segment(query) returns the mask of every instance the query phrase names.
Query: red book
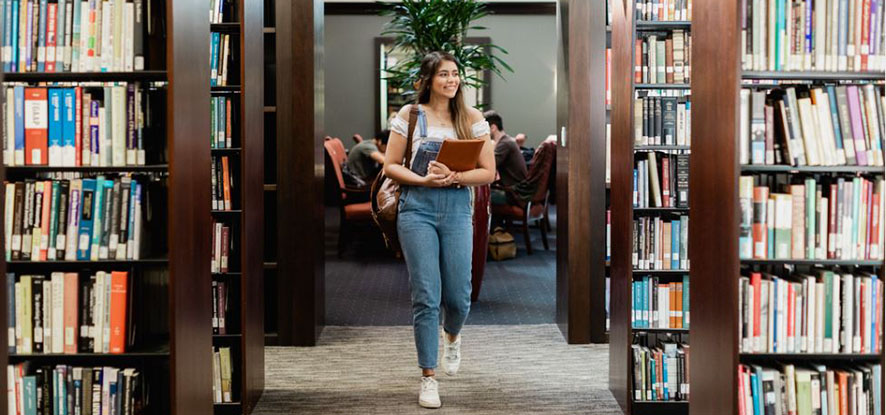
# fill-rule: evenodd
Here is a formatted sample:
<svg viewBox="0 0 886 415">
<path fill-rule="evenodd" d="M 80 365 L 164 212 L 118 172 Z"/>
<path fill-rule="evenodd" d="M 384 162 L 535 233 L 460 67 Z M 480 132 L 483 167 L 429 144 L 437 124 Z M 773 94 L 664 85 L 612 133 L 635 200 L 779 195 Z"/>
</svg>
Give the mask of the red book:
<svg viewBox="0 0 886 415">
<path fill-rule="evenodd" d="M 753 272 L 750 276 L 750 284 L 753 288 L 753 323 L 752 350 L 757 351 L 761 346 L 761 313 L 761 280 L 762 274 L 758 272 Z"/>
<path fill-rule="evenodd" d="M 226 123 L 225 130 L 226 144 L 225 142 L 227 148 L 231 148 L 232 146 L 232 100 L 227 98 L 226 103 L 226 118 L 225 116 Z"/>
<path fill-rule="evenodd" d="M 840 414 L 849 414 L 849 407 L 848 390 L 847 392 L 848 384 L 848 373 L 843 371 L 836 371 L 837 383 L 839 386 L 839 400 Z"/>
<path fill-rule="evenodd" d="M 635 45 L 635 58 L 634 75 L 634 79 L 635 83 L 643 83 L 642 74 L 642 53 L 643 39 L 637 39 Z"/>
<path fill-rule="evenodd" d="M 230 226 L 222 226 L 221 231 L 221 242 L 220 265 L 220 272 L 224 273 L 228 272 L 229 258 L 230 231 Z"/>
<path fill-rule="evenodd" d="M 229 161 L 228 156 L 222 156 L 221 160 L 222 162 L 222 170 L 223 192 L 224 210 L 232 210 L 232 204 L 230 182 L 230 165 Z"/>
<path fill-rule="evenodd" d="M 65 273 L 63 279 L 64 292 L 63 297 L 63 317 L 64 331 L 63 352 L 66 354 L 77 354 L 78 330 L 78 273 Z"/>
<path fill-rule="evenodd" d="M 766 259 L 768 247 L 768 222 L 774 219 L 767 217 L 767 203 L 769 199 L 769 189 L 765 186 L 759 186 L 754 188 L 753 195 L 753 213 L 752 226 L 753 258 L 758 259 Z"/>
<path fill-rule="evenodd" d="M 860 71 L 868 71 L 868 56 L 870 52 L 870 40 L 869 36 L 870 24 L 870 0 L 863 0 L 862 4 L 861 29 L 861 43 L 860 48 L 861 64 Z"/>
<path fill-rule="evenodd" d="M 859 286 L 859 292 L 858 307 L 860 311 L 858 316 L 860 327 L 860 332 L 857 336 L 861 338 L 861 353 L 870 353 L 868 342 L 866 339 L 869 329 L 869 321 L 867 321 L 867 302 L 865 300 L 869 294 L 866 289 L 866 285 L 862 282 Z"/>
<path fill-rule="evenodd" d="M 870 259 L 883 259 L 881 256 L 882 249 L 880 247 L 881 242 L 879 236 L 881 224 L 880 220 L 881 210 L 880 211 L 881 196 L 880 189 L 878 185 L 878 189 L 872 195 L 871 223 L 870 238 Z"/>
<path fill-rule="evenodd" d="M 787 312 L 787 338 L 795 338 L 796 336 L 794 324 L 795 319 L 796 301 L 795 295 L 794 288 L 792 284 L 787 284 L 788 301 Z"/>
<path fill-rule="evenodd" d="M 744 386 L 744 372 L 745 370 L 743 365 L 739 365 L 738 370 L 738 384 L 739 392 L 738 390 L 739 404 L 739 413 L 743 414 L 746 413 L 746 406 Z"/>
<path fill-rule="evenodd" d="M 662 157 L 661 166 L 661 180 L 662 202 L 664 207 L 672 207 L 670 195 L 670 168 L 669 157 L 665 156 L 666 157 Z"/>
<path fill-rule="evenodd" d="M 25 122 L 25 163 L 28 165 L 44 165 L 48 163 L 48 111 L 47 88 L 34 87 L 32 88 L 25 88 L 24 116 Z"/>
<path fill-rule="evenodd" d="M 217 296 L 218 294 L 217 302 L 218 312 L 217 310 L 218 318 L 218 328 L 219 334 L 226 335 L 226 323 L 225 319 L 226 309 L 226 297 L 227 293 L 226 284 L 223 282 L 219 282 L 217 288 Z"/>
<path fill-rule="evenodd" d="M 110 326 L 109 352 L 113 354 L 120 354 L 125 352 L 126 324 L 127 294 L 127 288 L 128 272 L 113 271 L 111 275 L 110 314 L 109 322 Z"/>
<path fill-rule="evenodd" d="M 56 72 L 56 53 L 57 37 L 56 32 L 57 20 L 57 13 L 58 3 L 50 3 L 47 5 L 46 28 L 45 69 L 46 72 Z"/>
</svg>

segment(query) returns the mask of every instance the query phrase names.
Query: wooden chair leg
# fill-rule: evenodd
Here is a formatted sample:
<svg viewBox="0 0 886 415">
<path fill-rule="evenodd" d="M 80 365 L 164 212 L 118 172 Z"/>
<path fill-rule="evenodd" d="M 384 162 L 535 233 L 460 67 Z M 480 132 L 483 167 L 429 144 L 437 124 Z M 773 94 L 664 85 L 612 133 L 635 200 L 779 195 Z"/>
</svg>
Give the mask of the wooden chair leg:
<svg viewBox="0 0 886 415">
<path fill-rule="evenodd" d="M 542 238 L 543 245 L 545 250 L 549 250 L 549 244 L 547 236 L 547 227 L 544 222 L 543 218 L 538 221 L 538 225 L 540 229 Z"/>
<path fill-rule="evenodd" d="M 523 224 L 523 232 L 526 246 L 527 252 L 528 255 L 532 255 L 531 239 L 530 237 L 528 224 L 528 220 L 524 220 L 522 226 Z"/>
</svg>

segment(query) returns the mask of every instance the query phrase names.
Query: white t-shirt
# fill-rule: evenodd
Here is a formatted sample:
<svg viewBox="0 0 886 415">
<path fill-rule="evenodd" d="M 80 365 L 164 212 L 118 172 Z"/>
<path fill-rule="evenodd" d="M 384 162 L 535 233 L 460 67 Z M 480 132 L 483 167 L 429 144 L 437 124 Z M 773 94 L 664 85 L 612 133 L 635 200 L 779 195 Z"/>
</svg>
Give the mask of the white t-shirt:
<svg viewBox="0 0 886 415">
<path fill-rule="evenodd" d="M 457 133 L 453 127 L 426 126 L 426 134 L 422 134 L 422 123 L 421 118 L 424 111 L 419 104 L 420 114 L 413 133 L 413 138 L 412 153 L 410 157 L 410 166 L 412 166 L 412 170 L 423 176 L 424 174 L 420 171 L 426 171 L 426 166 L 413 166 L 417 154 L 424 144 L 425 148 L 434 147 L 439 151 L 439 145 L 445 138 L 453 139 L 457 138 Z M 484 120 L 473 124 L 471 127 L 472 138 L 476 138 L 490 134 L 490 128 L 488 123 Z M 401 119 L 399 115 L 393 119 L 391 126 L 391 131 L 395 132 L 407 138 L 408 120 Z M 436 147 L 432 143 L 438 144 Z"/>
</svg>

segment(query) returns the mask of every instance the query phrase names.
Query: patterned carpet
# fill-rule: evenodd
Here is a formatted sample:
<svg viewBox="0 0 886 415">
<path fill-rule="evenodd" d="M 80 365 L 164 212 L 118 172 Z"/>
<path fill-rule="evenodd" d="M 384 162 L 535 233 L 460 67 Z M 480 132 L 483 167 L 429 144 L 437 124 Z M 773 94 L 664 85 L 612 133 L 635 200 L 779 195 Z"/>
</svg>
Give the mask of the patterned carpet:
<svg viewBox="0 0 886 415">
<path fill-rule="evenodd" d="M 516 414 L 588 414 L 613 415 L 622 414 L 608 390 L 608 345 L 567 345 L 555 325 L 518 325 L 498 326 L 472 325 L 464 328 L 462 368 L 456 377 L 439 374 L 442 408 L 433 412 L 418 407 L 419 372 L 417 368 L 411 327 L 326 327 L 316 348 L 266 347 L 266 390 L 254 411 L 255 415 L 307 414 Z"/>
</svg>

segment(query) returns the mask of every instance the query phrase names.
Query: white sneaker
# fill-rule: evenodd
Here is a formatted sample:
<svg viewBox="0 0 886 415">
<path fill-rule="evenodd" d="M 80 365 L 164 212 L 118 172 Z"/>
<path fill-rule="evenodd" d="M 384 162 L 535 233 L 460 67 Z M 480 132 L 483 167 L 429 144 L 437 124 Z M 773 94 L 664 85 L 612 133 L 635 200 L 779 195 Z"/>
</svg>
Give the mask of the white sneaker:
<svg viewBox="0 0 886 415">
<path fill-rule="evenodd" d="M 420 407 L 436 409 L 441 407 L 441 403 L 438 390 L 438 382 L 432 377 L 421 377 L 422 382 L 419 399 L 419 403 Z"/>
<path fill-rule="evenodd" d="M 451 342 L 449 340 L 449 336 L 443 331 L 443 350 L 442 367 L 447 375 L 451 376 L 456 374 L 460 365 L 460 351 L 461 335 L 457 336 L 455 341 Z"/>
</svg>

